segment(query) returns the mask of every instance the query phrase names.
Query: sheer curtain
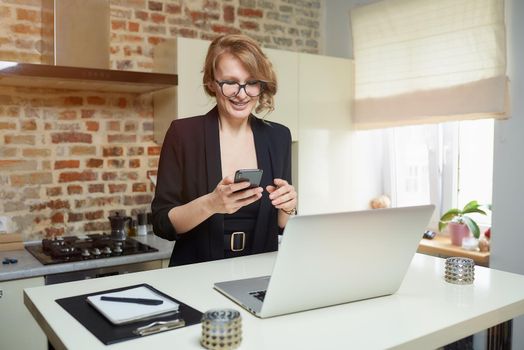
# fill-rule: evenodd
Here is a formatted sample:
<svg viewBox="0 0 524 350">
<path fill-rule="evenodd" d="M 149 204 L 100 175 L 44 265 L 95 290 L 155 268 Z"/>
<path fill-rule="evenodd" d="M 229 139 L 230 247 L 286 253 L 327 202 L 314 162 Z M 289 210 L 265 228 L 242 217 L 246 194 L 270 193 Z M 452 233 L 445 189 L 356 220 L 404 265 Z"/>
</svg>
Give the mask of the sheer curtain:
<svg viewBox="0 0 524 350">
<path fill-rule="evenodd" d="M 506 118 L 508 114 L 507 107 L 508 103 L 504 14 L 504 0 L 386 0 L 352 9 L 351 13 L 355 66 L 355 107 L 353 119 L 355 129 L 362 129 L 441 122 L 443 121 L 486 118 Z"/>
</svg>

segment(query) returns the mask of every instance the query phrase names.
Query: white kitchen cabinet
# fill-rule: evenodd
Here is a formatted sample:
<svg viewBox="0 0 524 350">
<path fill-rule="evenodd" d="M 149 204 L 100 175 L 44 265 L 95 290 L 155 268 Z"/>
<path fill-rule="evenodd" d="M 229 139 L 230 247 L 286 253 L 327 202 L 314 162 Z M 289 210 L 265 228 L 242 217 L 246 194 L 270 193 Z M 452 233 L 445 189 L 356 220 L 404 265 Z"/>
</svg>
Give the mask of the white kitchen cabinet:
<svg viewBox="0 0 524 350">
<path fill-rule="evenodd" d="M 269 121 L 273 121 L 285 125 L 290 129 L 292 137 L 292 141 L 298 141 L 298 88 L 299 84 L 298 67 L 298 54 L 295 52 L 272 49 L 264 49 L 264 51 L 272 63 L 277 77 L 278 90 L 275 96 L 275 109 L 271 113 L 264 117 L 264 112 L 257 116 L 263 117 Z"/>
<path fill-rule="evenodd" d="M 154 71 L 158 73 L 178 74 L 178 86 L 154 92 L 154 138 L 157 143 L 161 143 L 172 120 L 176 119 L 205 114 L 215 105 L 215 99 L 206 95 L 203 88 L 203 70 L 205 58 L 210 41 L 184 38 L 169 39 L 156 46 L 154 52 Z M 277 74 L 279 87 L 275 100 L 276 109 L 265 117 L 269 121 L 274 121 L 285 125 L 291 130 L 293 141 L 298 138 L 298 94 L 298 58 L 297 53 L 286 51 L 270 49 L 263 49 L 271 60 Z M 258 117 L 264 117 L 262 112 Z"/>
<path fill-rule="evenodd" d="M 170 39 L 156 46 L 154 50 L 154 71 L 158 73 L 167 73 L 178 74 L 178 86 L 153 93 L 154 103 L 154 138 L 157 143 L 161 143 L 170 124 L 175 119 L 205 114 L 215 105 L 214 100 L 205 94 L 202 82 L 204 61 L 210 41 L 184 38 L 180 38 Z"/>
<path fill-rule="evenodd" d="M 43 332 L 25 306 L 23 300 L 23 290 L 26 288 L 35 287 L 44 285 L 44 277 L 37 277 L 24 279 L 0 282 L 0 348 L 5 349 L 47 349 L 47 339 Z"/>
<path fill-rule="evenodd" d="M 359 192 L 353 180 L 355 175 L 351 127 L 351 119 L 353 92 L 353 60 L 309 54 L 299 54 L 299 75 L 298 112 L 299 116 L 298 171 L 293 169 L 298 175 L 298 185 L 299 213 L 308 214 L 323 212 L 334 212 L 354 209 L 349 195 Z"/>
</svg>

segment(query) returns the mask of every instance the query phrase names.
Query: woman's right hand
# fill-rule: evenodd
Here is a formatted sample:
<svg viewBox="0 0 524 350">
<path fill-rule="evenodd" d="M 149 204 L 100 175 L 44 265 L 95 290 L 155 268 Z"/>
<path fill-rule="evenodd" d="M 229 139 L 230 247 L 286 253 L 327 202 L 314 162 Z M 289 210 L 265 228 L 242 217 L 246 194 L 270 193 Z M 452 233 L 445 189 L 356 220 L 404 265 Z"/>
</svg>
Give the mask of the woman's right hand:
<svg viewBox="0 0 524 350">
<path fill-rule="evenodd" d="M 233 176 L 226 176 L 216 187 L 209 197 L 209 206 L 212 213 L 232 214 L 242 207 L 250 204 L 261 198 L 263 189 L 260 187 L 249 189 L 249 182 L 234 183 Z"/>
</svg>

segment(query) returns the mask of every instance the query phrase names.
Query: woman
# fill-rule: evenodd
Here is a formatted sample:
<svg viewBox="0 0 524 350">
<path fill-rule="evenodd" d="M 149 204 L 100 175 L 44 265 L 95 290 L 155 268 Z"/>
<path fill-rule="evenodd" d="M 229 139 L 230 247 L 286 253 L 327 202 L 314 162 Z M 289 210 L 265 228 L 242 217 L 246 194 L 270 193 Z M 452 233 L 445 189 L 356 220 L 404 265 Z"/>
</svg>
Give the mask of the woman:
<svg viewBox="0 0 524 350">
<path fill-rule="evenodd" d="M 205 61 L 203 82 L 206 93 L 216 98 L 216 106 L 205 115 L 173 121 L 165 137 L 160 157 L 155 197 L 152 204 L 154 233 L 161 237 L 176 242 L 170 262 L 170 266 L 180 265 L 277 250 L 278 235 L 296 210 L 297 194 L 291 183 L 291 138 L 289 129 L 279 124 L 263 121 L 250 113 L 256 108 L 257 112 L 273 110 L 273 97 L 277 90 L 276 77 L 271 64 L 256 42 L 248 37 L 241 35 L 225 35 L 217 38 L 210 45 Z M 234 183 L 234 174 L 238 169 L 263 169 L 260 187 L 250 188 L 250 182 Z"/>
</svg>

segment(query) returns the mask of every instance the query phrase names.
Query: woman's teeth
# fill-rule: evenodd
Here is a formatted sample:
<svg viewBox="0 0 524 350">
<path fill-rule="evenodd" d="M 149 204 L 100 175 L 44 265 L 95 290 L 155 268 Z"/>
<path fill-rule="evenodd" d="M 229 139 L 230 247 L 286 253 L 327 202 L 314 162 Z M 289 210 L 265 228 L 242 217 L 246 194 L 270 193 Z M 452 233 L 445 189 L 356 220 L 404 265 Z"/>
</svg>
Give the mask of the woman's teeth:
<svg viewBox="0 0 524 350">
<path fill-rule="evenodd" d="M 238 101 L 230 100 L 231 103 L 237 106 L 246 106 L 244 105 L 248 104 L 249 101 Z"/>
</svg>

